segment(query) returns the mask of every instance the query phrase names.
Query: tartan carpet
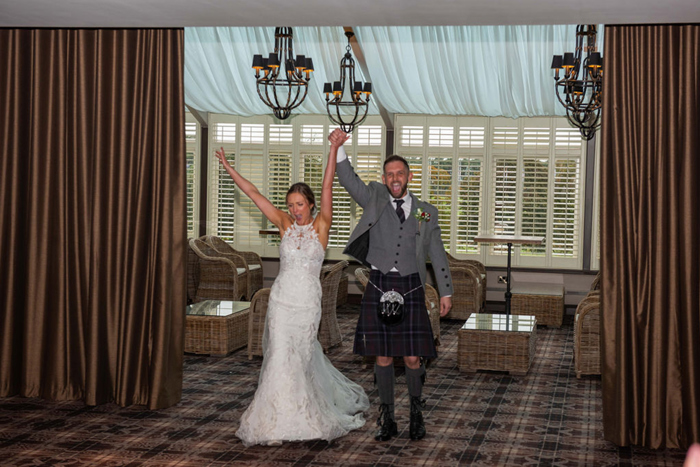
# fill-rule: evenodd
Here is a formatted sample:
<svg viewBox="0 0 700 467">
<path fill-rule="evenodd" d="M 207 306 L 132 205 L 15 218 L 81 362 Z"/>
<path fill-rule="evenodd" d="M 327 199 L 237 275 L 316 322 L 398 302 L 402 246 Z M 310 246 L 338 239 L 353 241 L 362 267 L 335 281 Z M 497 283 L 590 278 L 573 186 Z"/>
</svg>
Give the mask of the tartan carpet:
<svg viewBox="0 0 700 467">
<path fill-rule="evenodd" d="M 359 305 L 345 305 L 339 309 L 338 318 L 343 336 L 343 345 L 330 350 L 328 356 L 338 369 L 365 388 L 372 404 L 364 427 L 330 443 L 323 441 L 287 443 L 277 447 L 256 446 L 247 448 L 234 436 L 240 416 L 255 392 L 261 359 L 248 360 L 245 348 L 223 358 L 187 355 L 185 359 L 182 402 L 166 410 L 150 411 L 138 406 L 124 408 L 111 404 L 89 407 L 80 402 L 55 402 L 17 397 L 0 399 L 0 464 L 4 466 L 48 465 L 75 466 L 93 465 L 116 466 L 210 466 L 231 465 L 270 466 L 392 466 L 414 465 L 435 466 L 463 465 L 486 466 L 669 466 L 682 464 L 686 452 L 672 449 L 657 451 L 634 447 L 620 448 L 603 439 L 600 377 L 576 378 L 573 365 L 573 329 L 570 315 L 560 329 L 539 328 L 535 360 L 526 377 L 496 372 L 460 373 L 456 362 L 458 321 L 442 321 L 438 358 L 428 366 L 424 395 L 428 402 L 424 411 L 428 436 L 420 441 L 411 441 L 408 432 L 408 396 L 402 369 L 397 367 L 396 412 L 400 435 L 385 444 L 373 440 L 378 404 L 371 366 L 351 352 Z"/>
</svg>

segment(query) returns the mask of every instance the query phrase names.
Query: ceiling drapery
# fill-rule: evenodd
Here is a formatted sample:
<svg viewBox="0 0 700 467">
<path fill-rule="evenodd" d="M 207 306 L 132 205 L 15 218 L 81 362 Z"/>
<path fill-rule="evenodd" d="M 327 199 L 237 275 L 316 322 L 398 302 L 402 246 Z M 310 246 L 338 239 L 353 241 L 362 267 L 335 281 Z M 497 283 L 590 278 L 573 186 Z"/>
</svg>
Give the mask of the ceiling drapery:
<svg viewBox="0 0 700 467">
<path fill-rule="evenodd" d="M 368 114 L 379 114 L 375 101 L 392 113 L 409 113 L 437 115 L 464 115 L 516 117 L 565 115 L 564 109 L 556 99 L 551 61 L 552 55 L 574 48 L 576 25 L 547 25 L 540 26 L 353 27 L 367 64 L 368 77 L 357 67 L 358 79 L 373 82 L 372 102 Z M 254 54 L 268 53 L 274 43 L 274 27 L 266 28 L 185 28 L 185 98 L 187 105 L 202 111 L 246 116 L 270 114 L 269 110 L 258 97 L 251 63 Z M 294 27 L 295 53 L 314 57 L 315 68 L 306 100 L 294 113 L 299 114 L 326 114 L 323 83 L 337 80 L 339 62 L 345 51 L 347 41 L 342 27 Z M 602 49 L 602 33 L 599 38 L 599 49 Z"/>
</svg>

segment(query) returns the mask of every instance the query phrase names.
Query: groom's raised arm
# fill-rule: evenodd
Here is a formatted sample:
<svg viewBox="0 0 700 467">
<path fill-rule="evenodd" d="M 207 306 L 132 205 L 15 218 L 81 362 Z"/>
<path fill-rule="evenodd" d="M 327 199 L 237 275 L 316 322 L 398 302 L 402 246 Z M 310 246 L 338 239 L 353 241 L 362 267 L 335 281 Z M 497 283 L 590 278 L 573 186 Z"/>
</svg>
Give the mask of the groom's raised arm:
<svg viewBox="0 0 700 467">
<path fill-rule="evenodd" d="M 363 208 L 367 205 L 371 197 L 371 190 L 360 178 L 355 172 L 343 147 L 342 143 L 338 144 L 339 141 L 344 142 L 346 138 L 344 133 L 336 128 L 329 138 L 331 142 L 331 152 L 336 151 L 337 163 L 336 170 L 339 182 L 347 191 L 354 200 Z M 341 139 L 340 135 L 344 136 Z"/>
</svg>

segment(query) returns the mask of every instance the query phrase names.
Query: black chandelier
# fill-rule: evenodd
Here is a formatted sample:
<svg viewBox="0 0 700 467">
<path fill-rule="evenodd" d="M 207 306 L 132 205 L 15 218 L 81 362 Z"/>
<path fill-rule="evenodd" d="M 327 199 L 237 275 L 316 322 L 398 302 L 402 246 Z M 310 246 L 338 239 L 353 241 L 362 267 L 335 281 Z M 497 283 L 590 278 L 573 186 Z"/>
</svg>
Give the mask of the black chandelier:
<svg viewBox="0 0 700 467">
<path fill-rule="evenodd" d="M 345 56 L 340 60 L 340 81 L 324 84 L 324 92 L 326 96 L 327 110 L 330 119 L 346 133 L 351 133 L 355 127 L 360 125 L 366 119 L 372 87 L 370 82 L 363 83 L 355 80 L 355 63 L 351 53 L 350 39 L 355 35 L 350 30 L 344 33 L 348 39 Z M 351 99 L 343 102 L 343 97 L 347 94 Z"/>
<path fill-rule="evenodd" d="M 576 31 L 576 48 L 574 53 L 568 52 L 563 55 L 554 55 L 551 68 L 555 70 L 555 88 L 558 99 L 565 108 L 569 122 L 580 130 L 582 137 L 588 140 L 592 139 L 596 131 L 600 126 L 600 116 L 602 96 L 603 58 L 596 48 L 596 25 L 578 25 Z M 558 71 L 563 68 L 565 72 L 561 78 Z"/>
<path fill-rule="evenodd" d="M 312 58 L 298 55 L 294 59 L 293 46 L 293 32 L 291 27 L 275 27 L 275 45 L 274 52 L 270 53 L 268 58 L 264 58 L 260 55 L 254 55 L 252 66 L 255 70 L 257 91 L 262 101 L 273 110 L 273 114 L 279 119 L 283 120 L 289 117 L 292 110 L 299 106 L 304 100 L 307 94 L 310 75 L 314 70 Z M 279 76 L 283 66 L 285 71 Z"/>
</svg>

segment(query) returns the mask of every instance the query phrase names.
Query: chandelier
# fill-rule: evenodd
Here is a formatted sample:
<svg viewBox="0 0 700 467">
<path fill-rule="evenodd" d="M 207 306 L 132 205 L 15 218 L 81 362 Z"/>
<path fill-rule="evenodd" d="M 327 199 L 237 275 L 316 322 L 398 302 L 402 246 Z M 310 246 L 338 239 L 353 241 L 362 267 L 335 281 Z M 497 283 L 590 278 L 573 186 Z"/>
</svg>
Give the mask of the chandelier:
<svg viewBox="0 0 700 467">
<path fill-rule="evenodd" d="M 275 27 L 275 45 L 274 52 L 270 53 L 268 58 L 264 58 L 260 55 L 254 55 L 252 67 L 255 71 L 255 75 L 258 94 L 263 102 L 273 110 L 273 114 L 279 119 L 283 120 L 289 117 L 292 110 L 299 106 L 304 100 L 307 94 L 310 75 L 314 70 L 312 58 L 298 55 L 294 59 L 293 46 L 293 32 L 291 27 Z M 284 72 L 280 75 L 282 68 Z"/>
<path fill-rule="evenodd" d="M 350 39 L 355 35 L 351 30 L 344 33 L 348 39 L 345 56 L 340 60 L 340 81 L 324 84 L 324 92 L 326 96 L 327 110 L 330 119 L 346 133 L 351 133 L 355 127 L 360 125 L 366 119 L 372 87 L 370 82 L 363 83 L 355 80 L 355 63 L 351 53 Z M 342 97 L 350 95 L 350 98 L 344 101 Z"/>
<path fill-rule="evenodd" d="M 576 48 L 574 53 L 568 52 L 563 55 L 554 55 L 552 65 L 555 72 L 555 88 L 558 99 L 565 108 L 569 122 L 580 130 L 582 137 L 588 140 L 592 139 L 596 131 L 600 126 L 600 116 L 602 97 L 603 58 L 596 48 L 596 25 L 578 25 L 576 31 Z M 560 71 L 563 67 L 564 71 L 563 75 L 560 79 Z"/>
</svg>

